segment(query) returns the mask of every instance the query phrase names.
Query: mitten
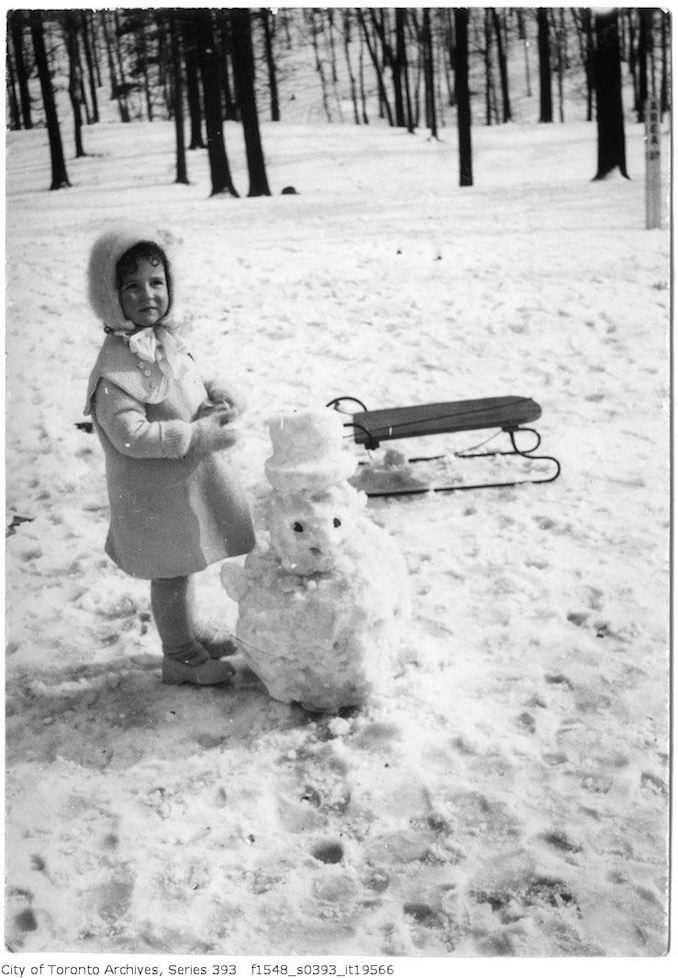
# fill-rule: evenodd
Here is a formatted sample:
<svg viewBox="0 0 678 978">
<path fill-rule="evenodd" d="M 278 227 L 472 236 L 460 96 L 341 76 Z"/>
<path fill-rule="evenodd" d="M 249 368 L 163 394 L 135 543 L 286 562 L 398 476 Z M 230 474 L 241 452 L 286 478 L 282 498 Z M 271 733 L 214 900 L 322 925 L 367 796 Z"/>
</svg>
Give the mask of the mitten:
<svg viewBox="0 0 678 978">
<path fill-rule="evenodd" d="M 235 385 L 214 379 L 210 379 L 203 382 L 210 402 L 215 405 L 220 404 L 226 404 L 235 411 L 235 416 L 241 414 L 244 410 L 246 406 L 246 400 L 244 394 Z"/>
<path fill-rule="evenodd" d="M 232 446 L 237 440 L 237 431 L 228 425 L 227 411 L 219 411 L 202 418 L 192 423 L 192 432 L 190 450 L 202 455 L 218 451 Z"/>
<path fill-rule="evenodd" d="M 198 412 L 198 417 L 202 419 L 217 414 L 222 424 L 228 423 L 237 419 L 240 415 L 240 411 L 225 401 L 214 403 L 210 401 L 205 401 L 200 406 Z"/>
</svg>

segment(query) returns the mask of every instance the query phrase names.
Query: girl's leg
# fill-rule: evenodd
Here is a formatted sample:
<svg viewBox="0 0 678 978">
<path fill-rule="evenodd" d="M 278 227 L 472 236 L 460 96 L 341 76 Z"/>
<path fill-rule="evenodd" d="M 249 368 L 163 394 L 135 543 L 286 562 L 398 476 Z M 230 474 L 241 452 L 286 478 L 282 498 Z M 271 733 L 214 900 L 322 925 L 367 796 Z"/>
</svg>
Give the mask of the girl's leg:
<svg viewBox="0 0 678 978">
<path fill-rule="evenodd" d="M 189 579 L 185 577 L 159 579 L 151 581 L 151 608 L 161 641 L 164 654 L 173 658 L 195 657 L 199 650 L 196 646 L 189 606 Z"/>
<path fill-rule="evenodd" d="M 195 575 L 190 575 L 187 579 L 187 603 L 194 636 L 212 658 L 217 658 L 232 655 L 237 651 L 237 646 L 229 629 L 215 618 L 198 614 L 195 590 Z"/>
<path fill-rule="evenodd" d="M 163 648 L 163 681 L 175 683 L 186 682 L 202 685 L 210 685 L 227 681 L 234 674 L 231 665 L 213 660 L 200 642 L 196 640 L 191 615 L 190 592 L 190 582 L 188 577 L 156 579 L 151 582 L 151 607 Z"/>
</svg>

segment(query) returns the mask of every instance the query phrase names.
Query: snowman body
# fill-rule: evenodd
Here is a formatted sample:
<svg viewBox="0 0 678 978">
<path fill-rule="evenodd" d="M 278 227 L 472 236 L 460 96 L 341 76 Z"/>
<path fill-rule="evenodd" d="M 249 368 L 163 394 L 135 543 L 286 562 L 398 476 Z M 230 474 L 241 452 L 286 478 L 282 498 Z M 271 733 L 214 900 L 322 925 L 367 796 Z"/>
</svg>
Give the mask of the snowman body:
<svg viewBox="0 0 678 978">
<path fill-rule="evenodd" d="M 331 434 L 320 452 L 315 444 L 313 467 L 304 467 L 283 461 L 279 469 L 267 463 L 267 473 L 274 486 L 265 515 L 271 540 L 261 540 L 248 556 L 242 569 L 222 567 L 224 589 L 239 603 L 236 636 L 244 659 L 265 685 L 272 697 L 284 702 L 298 702 L 308 710 L 335 711 L 343 707 L 360 705 L 391 678 L 403 623 L 409 609 L 406 567 L 394 540 L 364 513 L 366 497 L 350 486 L 345 477 L 356 464 L 341 451 L 341 424 L 333 419 L 330 425 L 325 416 L 307 413 L 300 422 Z"/>
</svg>

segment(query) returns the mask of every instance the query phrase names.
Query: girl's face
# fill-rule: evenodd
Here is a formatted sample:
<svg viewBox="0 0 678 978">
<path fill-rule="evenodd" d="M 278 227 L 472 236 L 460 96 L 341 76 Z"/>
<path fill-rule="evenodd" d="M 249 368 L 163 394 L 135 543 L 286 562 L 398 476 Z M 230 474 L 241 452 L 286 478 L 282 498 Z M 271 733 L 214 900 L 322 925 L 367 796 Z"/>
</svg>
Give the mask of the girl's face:
<svg viewBox="0 0 678 978">
<path fill-rule="evenodd" d="M 126 319 L 131 320 L 137 327 L 147 327 L 155 325 L 169 310 L 169 293 L 165 271 L 162 263 L 155 264 L 146 259 L 140 259 L 134 268 L 123 276 L 119 292 L 120 304 Z"/>
</svg>

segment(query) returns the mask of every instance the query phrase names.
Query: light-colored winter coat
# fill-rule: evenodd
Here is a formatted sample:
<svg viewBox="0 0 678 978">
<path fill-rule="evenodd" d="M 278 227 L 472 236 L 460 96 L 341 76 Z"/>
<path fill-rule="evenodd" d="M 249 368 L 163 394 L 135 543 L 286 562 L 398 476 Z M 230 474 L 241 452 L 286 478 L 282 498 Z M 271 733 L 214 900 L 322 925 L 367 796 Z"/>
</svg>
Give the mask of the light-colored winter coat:
<svg viewBox="0 0 678 978">
<path fill-rule="evenodd" d="M 163 372 L 157 362 L 149 363 L 133 353 L 123 336 L 108 334 L 90 376 L 85 411 L 90 413 L 105 454 L 111 520 L 105 550 L 121 569 L 135 577 L 148 579 L 185 576 L 227 557 L 250 552 L 255 541 L 247 497 L 225 451 L 206 453 L 192 426 L 209 400 L 210 383 L 204 383 L 188 350 L 182 346 L 175 354 L 172 373 Z M 132 330 L 133 324 L 125 321 L 119 304 L 114 271 L 118 259 L 139 240 L 155 240 L 167 253 L 168 245 L 157 233 L 126 226 L 104 234 L 94 246 L 89 267 L 89 297 L 94 310 L 109 330 Z M 178 337 L 176 321 L 169 318 L 174 311 L 175 280 L 171 281 L 170 312 L 161 325 Z"/>
</svg>

